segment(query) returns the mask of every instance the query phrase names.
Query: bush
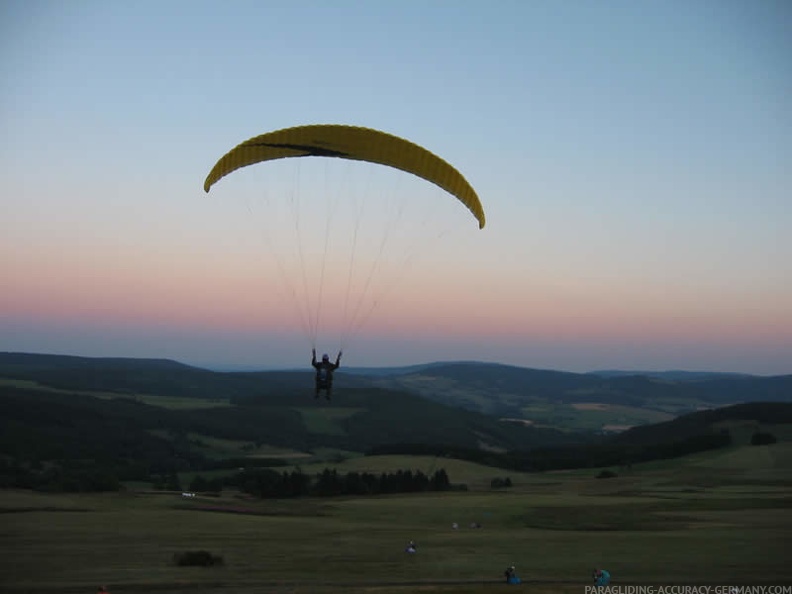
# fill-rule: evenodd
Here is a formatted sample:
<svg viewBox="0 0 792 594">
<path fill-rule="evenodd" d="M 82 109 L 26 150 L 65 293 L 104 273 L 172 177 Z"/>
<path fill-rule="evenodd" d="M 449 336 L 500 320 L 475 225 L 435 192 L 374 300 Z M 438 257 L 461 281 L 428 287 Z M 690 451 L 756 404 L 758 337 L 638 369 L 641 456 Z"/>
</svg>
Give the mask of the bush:
<svg viewBox="0 0 792 594">
<path fill-rule="evenodd" d="M 778 442 L 774 435 L 769 433 L 765 433 L 757 431 L 752 436 L 751 441 L 751 445 L 769 445 Z"/>
<path fill-rule="evenodd" d="M 614 478 L 618 476 L 618 474 L 617 473 L 613 471 L 608 469 L 604 469 L 595 477 L 600 479 L 607 478 Z"/>
<path fill-rule="evenodd" d="M 174 563 L 179 566 L 202 566 L 206 567 L 218 565 L 223 565 L 223 557 L 214 555 L 207 551 L 186 551 L 179 553 L 175 553 L 173 557 Z"/>
</svg>

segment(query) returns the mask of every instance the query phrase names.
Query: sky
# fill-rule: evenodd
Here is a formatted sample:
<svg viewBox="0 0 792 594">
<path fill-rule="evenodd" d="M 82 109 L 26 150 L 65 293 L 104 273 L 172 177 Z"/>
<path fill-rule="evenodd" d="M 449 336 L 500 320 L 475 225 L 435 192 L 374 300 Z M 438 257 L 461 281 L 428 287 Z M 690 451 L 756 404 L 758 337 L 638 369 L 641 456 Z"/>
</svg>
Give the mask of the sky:
<svg viewBox="0 0 792 594">
<path fill-rule="evenodd" d="M 313 345 L 321 352 L 343 349 L 346 366 L 387 366 L 469 359 L 578 372 L 602 369 L 729 371 L 765 375 L 792 374 L 792 4 L 784 0 L 511 0 L 99 1 L 1 0 L 0 5 L 0 351 L 169 359 L 214 368 L 298 368 L 307 364 Z M 321 158 L 292 159 L 238 170 L 204 194 L 202 182 L 218 158 L 238 143 L 265 132 L 310 123 L 355 124 L 386 131 L 423 146 L 455 166 L 476 189 L 487 216 L 484 230 L 455 198 L 423 180 L 382 166 Z"/>
</svg>

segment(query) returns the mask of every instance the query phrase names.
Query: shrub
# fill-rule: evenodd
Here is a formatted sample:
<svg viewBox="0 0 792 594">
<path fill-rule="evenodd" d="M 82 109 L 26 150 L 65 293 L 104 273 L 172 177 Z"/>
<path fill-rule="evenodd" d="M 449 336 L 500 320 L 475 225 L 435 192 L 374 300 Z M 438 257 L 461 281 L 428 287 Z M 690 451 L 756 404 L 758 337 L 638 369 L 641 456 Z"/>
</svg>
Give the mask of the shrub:
<svg viewBox="0 0 792 594">
<path fill-rule="evenodd" d="M 757 431 L 752 436 L 751 441 L 751 445 L 769 445 L 778 442 L 774 435 L 769 433 L 765 433 Z"/>
<path fill-rule="evenodd" d="M 186 551 L 179 553 L 175 553 L 173 557 L 174 563 L 179 566 L 202 566 L 206 567 L 218 565 L 223 565 L 223 560 L 222 556 L 216 556 L 207 551 Z"/>
</svg>

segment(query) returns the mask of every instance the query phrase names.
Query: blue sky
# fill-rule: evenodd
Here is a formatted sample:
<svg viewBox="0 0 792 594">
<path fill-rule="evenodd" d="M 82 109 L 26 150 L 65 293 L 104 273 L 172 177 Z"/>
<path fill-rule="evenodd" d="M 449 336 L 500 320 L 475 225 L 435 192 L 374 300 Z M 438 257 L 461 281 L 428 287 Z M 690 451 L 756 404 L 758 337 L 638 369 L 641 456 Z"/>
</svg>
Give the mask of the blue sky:
<svg viewBox="0 0 792 594">
<path fill-rule="evenodd" d="M 349 365 L 402 364 L 464 358 L 579 371 L 605 367 L 708 369 L 790 374 L 792 338 L 792 7 L 785 1 L 544 2 L 538 1 L 262 2 L 5 2 L 0 5 L 0 127 L 0 174 L 3 178 L 0 263 L 8 282 L 0 301 L 0 349 L 92 355 L 163 356 L 200 364 L 297 366 L 311 344 L 281 316 L 266 315 L 280 306 L 249 297 L 271 295 L 272 277 L 261 273 L 259 246 L 241 252 L 234 230 L 246 215 L 231 203 L 262 180 L 252 174 L 203 194 L 203 178 L 219 156 L 249 136 L 304 123 L 348 123 L 381 129 L 420 143 L 455 165 L 476 188 L 487 212 L 487 227 L 480 232 L 460 214 L 460 228 L 427 254 L 347 349 Z M 335 348 L 334 338 L 320 337 L 319 348 Z M 430 220 L 458 216 L 430 210 Z"/>
</svg>

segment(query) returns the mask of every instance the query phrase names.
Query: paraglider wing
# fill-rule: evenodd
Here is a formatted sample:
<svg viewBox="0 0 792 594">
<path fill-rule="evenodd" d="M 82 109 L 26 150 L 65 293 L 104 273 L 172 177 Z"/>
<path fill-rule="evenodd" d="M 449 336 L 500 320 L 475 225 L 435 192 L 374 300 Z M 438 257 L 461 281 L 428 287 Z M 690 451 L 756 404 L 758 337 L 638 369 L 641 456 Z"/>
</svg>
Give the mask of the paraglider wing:
<svg viewBox="0 0 792 594">
<path fill-rule="evenodd" d="M 217 162 L 205 180 L 204 189 L 207 193 L 213 184 L 233 171 L 249 165 L 266 161 L 291 157 L 320 156 L 372 162 L 402 170 L 422 178 L 442 188 L 460 200 L 473 214 L 482 229 L 485 224 L 485 215 L 477 194 L 459 171 L 435 154 L 409 141 L 387 133 L 367 128 L 343 125 L 306 125 L 274 131 L 249 139 L 231 150 Z"/>
</svg>

